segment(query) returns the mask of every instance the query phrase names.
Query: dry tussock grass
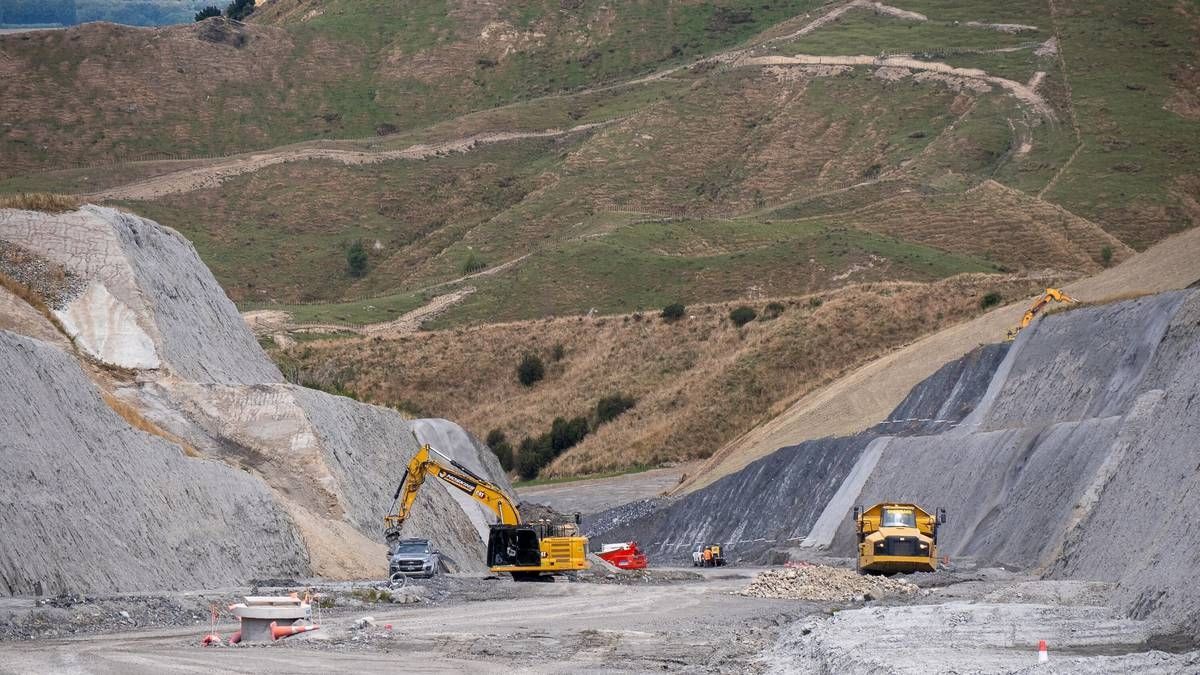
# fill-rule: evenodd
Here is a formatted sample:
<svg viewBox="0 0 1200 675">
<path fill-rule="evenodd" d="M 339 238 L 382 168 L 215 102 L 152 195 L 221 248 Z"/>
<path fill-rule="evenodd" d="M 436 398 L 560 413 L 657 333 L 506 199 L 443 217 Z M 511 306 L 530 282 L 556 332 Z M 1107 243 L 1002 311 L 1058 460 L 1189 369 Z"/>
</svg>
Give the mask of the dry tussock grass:
<svg viewBox="0 0 1200 675">
<path fill-rule="evenodd" d="M 48 319 L 52 321 L 56 321 L 56 317 L 54 317 L 49 308 L 44 301 L 39 295 L 26 285 L 1 272 L 0 273 L 0 287 L 4 288 L 28 304 Z"/>
<path fill-rule="evenodd" d="M 896 347 L 980 313 L 980 297 L 993 289 L 1006 297 L 1023 297 L 1045 286 L 1044 281 L 966 274 L 936 283 L 887 282 L 851 287 L 825 294 L 819 307 L 805 297 L 766 299 L 750 303 L 760 311 L 772 300 L 787 307 L 781 317 L 735 328 L 726 317 L 737 302 L 688 307 L 689 317 L 669 325 L 655 314 L 547 319 L 427 333 L 391 340 L 362 340 L 316 343 L 294 347 L 286 355 L 311 370 L 323 364 L 365 399 L 456 420 L 480 438 L 496 427 L 505 431 L 515 445 L 523 436 L 544 433 L 554 417 L 587 414 L 601 397 L 618 392 L 636 397 L 636 407 L 600 428 L 549 466 L 544 475 L 583 474 L 707 457 L 731 439 L 764 422 L 803 395 Z M 529 389 L 518 384 L 514 368 L 526 351 L 541 355 L 547 366 L 546 379 Z M 553 363 L 549 356 L 558 343 L 566 349 L 564 359 Z"/>
<path fill-rule="evenodd" d="M 197 458 L 203 456 L 191 444 L 163 429 L 153 422 L 145 418 L 136 408 L 122 400 L 106 392 L 101 392 L 102 398 L 108 406 L 134 428 L 161 438 L 180 447 L 186 456 Z"/>
<path fill-rule="evenodd" d="M 41 212 L 55 214 L 73 211 L 78 209 L 80 204 L 76 198 L 68 196 L 48 193 L 37 192 L 33 193 L 19 193 L 11 195 L 0 195 L 0 209 L 15 209 Z"/>
</svg>

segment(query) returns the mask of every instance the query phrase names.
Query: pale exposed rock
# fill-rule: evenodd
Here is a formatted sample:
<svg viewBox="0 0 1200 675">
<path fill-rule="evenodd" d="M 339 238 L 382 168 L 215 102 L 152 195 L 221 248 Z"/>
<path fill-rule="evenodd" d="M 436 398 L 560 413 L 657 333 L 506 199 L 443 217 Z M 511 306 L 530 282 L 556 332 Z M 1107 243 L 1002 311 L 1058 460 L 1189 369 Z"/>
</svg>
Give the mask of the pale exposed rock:
<svg viewBox="0 0 1200 675">
<path fill-rule="evenodd" d="M 69 336 L 81 350 L 103 363 L 129 369 L 157 369 L 161 363 L 153 340 L 138 324 L 137 315 L 133 310 L 111 294 L 103 283 L 94 283 L 80 296 L 71 301 L 64 310 L 54 311 Z"/>
</svg>

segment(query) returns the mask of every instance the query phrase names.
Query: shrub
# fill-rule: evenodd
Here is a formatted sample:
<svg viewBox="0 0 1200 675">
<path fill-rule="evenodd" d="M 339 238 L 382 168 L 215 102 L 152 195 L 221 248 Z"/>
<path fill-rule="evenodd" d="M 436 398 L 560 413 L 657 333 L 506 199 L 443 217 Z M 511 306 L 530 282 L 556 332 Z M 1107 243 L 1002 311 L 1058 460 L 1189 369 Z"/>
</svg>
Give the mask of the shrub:
<svg viewBox="0 0 1200 675">
<path fill-rule="evenodd" d="M 823 304 L 823 300 L 820 297 L 814 296 L 810 298 L 809 303 L 810 307 L 814 309 L 819 308 Z"/>
<path fill-rule="evenodd" d="M 633 407 L 636 403 L 635 399 L 618 392 L 618 393 L 603 397 L 597 402 L 595 414 L 598 425 L 606 423 L 614 419 Z"/>
<path fill-rule="evenodd" d="M 347 269 L 350 276 L 355 277 L 361 277 L 366 274 L 368 259 L 365 248 L 359 239 L 351 245 L 347 251 Z"/>
<path fill-rule="evenodd" d="M 550 357 L 553 362 L 561 361 L 565 356 L 565 347 L 560 343 L 556 343 L 552 348 Z"/>
<path fill-rule="evenodd" d="M 779 317 L 785 310 L 785 306 L 779 302 L 772 302 L 767 304 L 760 320 L 767 321 Z"/>
<path fill-rule="evenodd" d="M 195 13 L 195 21 L 199 22 L 212 17 L 216 17 L 221 15 L 221 10 L 215 6 L 208 6 Z"/>
<path fill-rule="evenodd" d="M 741 306 L 732 310 L 729 315 L 730 320 L 738 327 L 741 327 L 757 318 L 757 313 L 753 308 L 746 306 Z"/>
<path fill-rule="evenodd" d="M 514 467 L 514 456 L 513 449 L 504 432 L 498 429 L 493 429 L 488 434 L 486 438 L 486 444 L 497 457 L 502 467 L 506 471 L 512 471 Z"/>
<path fill-rule="evenodd" d="M 543 435 L 535 438 L 526 436 L 521 442 L 516 460 L 518 474 L 524 479 L 528 480 L 536 477 L 542 468 L 553 459 L 553 451 L 550 445 L 549 435 Z"/>
<path fill-rule="evenodd" d="M 552 423 L 550 435 L 550 444 L 555 456 L 578 444 L 590 431 L 587 419 L 581 416 L 568 420 L 562 417 L 557 417 Z"/>
<path fill-rule="evenodd" d="M 468 255 L 461 268 L 463 274 L 472 274 L 486 269 L 487 265 L 485 261 L 480 258 L 473 252 L 468 254 Z"/>
<path fill-rule="evenodd" d="M 1113 255 L 1113 250 L 1111 246 L 1104 246 L 1101 250 L 1101 258 L 1103 265 L 1107 267 L 1111 264 Z"/>
<path fill-rule="evenodd" d="M 1000 293 L 993 291 L 984 295 L 980 302 L 980 307 L 983 309 L 998 305 L 1002 299 Z"/>
<path fill-rule="evenodd" d="M 685 317 L 686 309 L 684 305 L 680 303 L 673 303 L 665 306 L 661 312 L 661 318 L 666 322 L 673 322 Z"/>
<path fill-rule="evenodd" d="M 255 11 L 255 0 L 234 0 L 225 8 L 225 13 L 226 17 L 236 20 L 243 20 Z"/>
<path fill-rule="evenodd" d="M 543 379 L 545 374 L 544 365 L 541 359 L 536 354 L 526 353 L 517 368 L 518 379 L 521 384 L 528 387 Z"/>
</svg>

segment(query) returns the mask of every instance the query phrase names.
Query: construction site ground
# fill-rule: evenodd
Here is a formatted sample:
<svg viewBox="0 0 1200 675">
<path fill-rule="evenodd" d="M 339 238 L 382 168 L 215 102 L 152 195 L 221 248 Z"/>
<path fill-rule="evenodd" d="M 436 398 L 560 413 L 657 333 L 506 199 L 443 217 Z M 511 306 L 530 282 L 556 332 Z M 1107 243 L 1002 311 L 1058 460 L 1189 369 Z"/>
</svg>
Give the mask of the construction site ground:
<svg viewBox="0 0 1200 675">
<path fill-rule="evenodd" d="M 1179 653 L 1194 646 L 1178 636 L 1156 634 L 1151 625 L 1117 616 L 1104 607 L 1106 584 L 1036 580 L 1001 569 L 972 569 L 965 560 L 950 571 L 908 577 L 921 588 L 917 593 L 848 602 L 815 602 L 739 596 L 763 568 L 657 569 L 652 577 L 588 574 L 586 579 L 536 583 L 453 575 L 408 583 L 422 599 L 408 604 L 369 601 L 370 584 L 316 584 L 317 591 L 337 597 L 333 607 L 322 610 L 321 630 L 272 644 L 202 647 L 199 642 L 210 626 L 204 604 L 250 592 L 248 588 L 215 592 L 165 594 L 157 599 L 167 605 L 195 607 L 176 617 L 184 626 L 138 625 L 139 609 L 154 597 L 90 599 L 90 604 L 112 611 L 124 603 L 133 611 L 111 623 L 82 626 L 70 637 L 7 636 L 0 644 L 0 672 L 288 672 L 443 672 L 501 668 L 515 672 L 784 672 L 803 664 L 805 672 L 822 672 L 822 660 L 833 664 L 852 651 L 855 665 L 865 669 L 886 665 L 888 672 L 927 672 L 953 666 L 961 672 L 1013 672 L 1036 665 L 1038 640 L 1048 640 L 1061 673 L 1158 665 L 1177 669 L 1196 662 L 1195 655 Z M 10 622 L 36 610 L 33 598 L 5 600 L 0 617 Z M 237 627 L 222 619 L 216 631 L 227 638 Z M 863 643 L 863 622 L 869 622 L 872 647 Z M 369 615 L 375 625 L 357 629 L 354 624 Z M 911 638 L 932 630 L 939 632 L 936 640 Z M 277 592 L 296 587 L 260 588 L 255 592 Z M 85 613 L 82 605 L 63 615 Z"/>
</svg>

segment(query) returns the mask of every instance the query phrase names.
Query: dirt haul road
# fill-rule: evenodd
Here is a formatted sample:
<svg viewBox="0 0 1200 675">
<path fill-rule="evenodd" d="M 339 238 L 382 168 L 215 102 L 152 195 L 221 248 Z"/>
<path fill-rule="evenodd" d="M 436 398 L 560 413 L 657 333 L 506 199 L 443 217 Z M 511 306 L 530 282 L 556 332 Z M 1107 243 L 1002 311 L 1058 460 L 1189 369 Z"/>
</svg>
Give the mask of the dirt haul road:
<svg viewBox="0 0 1200 675">
<path fill-rule="evenodd" d="M 734 596 L 733 592 L 747 586 L 750 570 L 722 571 L 707 581 L 639 586 L 579 583 L 517 584 L 507 580 L 488 581 L 487 599 L 436 606 L 382 605 L 360 612 L 374 617 L 379 627 L 356 631 L 349 628 L 356 617 L 325 621 L 320 631 L 265 647 L 203 648 L 198 643 L 207 626 L 46 641 L 0 643 L 0 673 L 52 672 L 129 673 L 193 672 L 298 673 L 359 672 L 482 672 L 513 669 L 518 672 L 689 671 L 712 669 L 741 672 L 774 642 L 781 627 L 821 609 L 813 603 Z M 225 637 L 235 629 L 232 624 L 217 628 Z"/>
<path fill-rule="evenodd" d="M 1057 673 L 1200 672 L 1200 651 L 1157 632 L 1153 623 L 1120 617 L 1106 606 L 1113 584 L 1035 580 L 998 569 L 972 569 L 911 576 L 919 590 L 877 599 L 830 602 L 742 596 L 757 568 L 704 569 L 704 579 L 662 583 L 528 583 L 460 577 L 443 578 L 454 590 L 439 603 L 338 607 L 335 618 L 323 617 L 321 630 L 269 645 L 203 648 L 198 644 L 208 625 L 80 637 L 0 642 L 0 673 L 163 673 L 494 672 L 547 673 L 656 672 L 902 673 L 955 672 L 991 673 L 1053 672 Z M 1038 640 L 1048 640 L 1053 654 L 1050 665 L 1036 672 Z M 374 616 L 375 626 L 353 629 L 357 617 Z M 223 623 L 216 632 L 227 637 L 236 626 Z"/>
</svg>

